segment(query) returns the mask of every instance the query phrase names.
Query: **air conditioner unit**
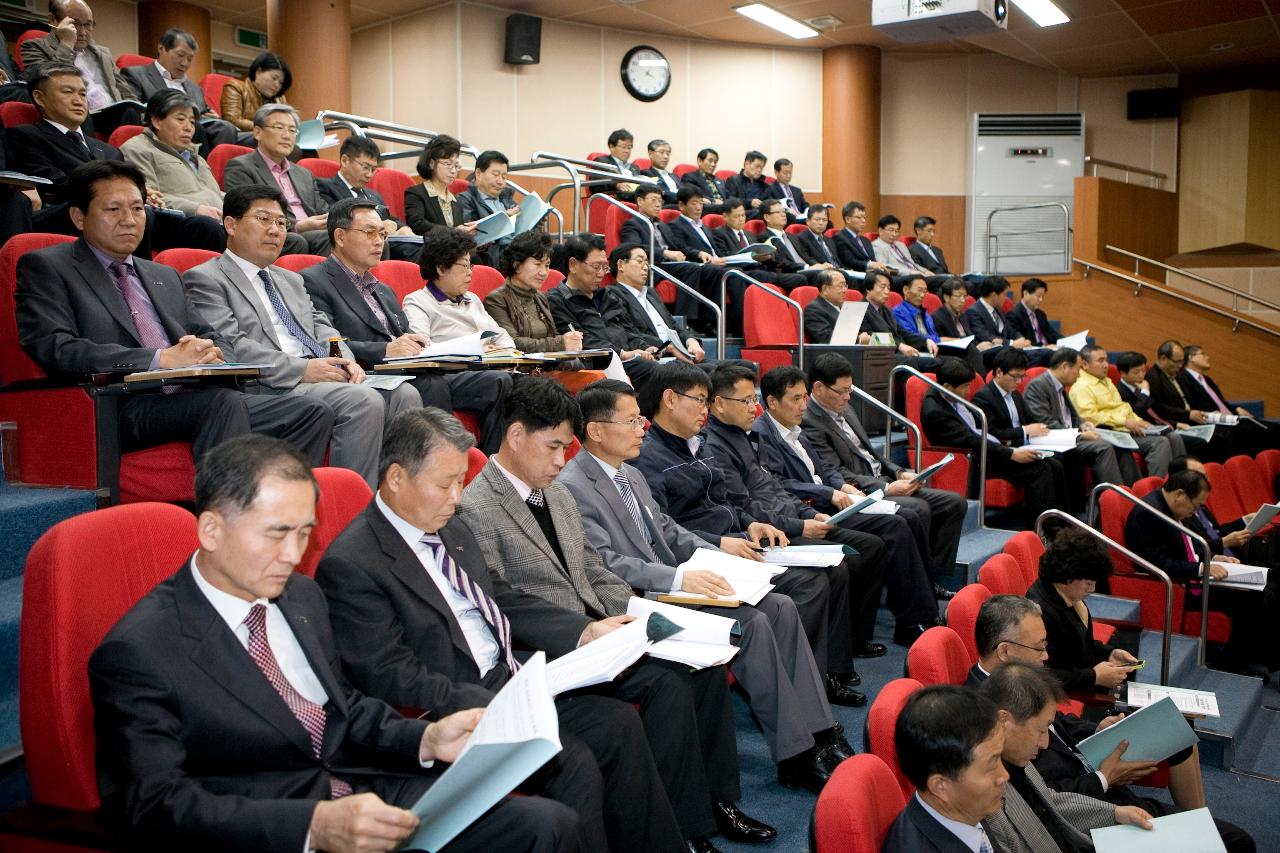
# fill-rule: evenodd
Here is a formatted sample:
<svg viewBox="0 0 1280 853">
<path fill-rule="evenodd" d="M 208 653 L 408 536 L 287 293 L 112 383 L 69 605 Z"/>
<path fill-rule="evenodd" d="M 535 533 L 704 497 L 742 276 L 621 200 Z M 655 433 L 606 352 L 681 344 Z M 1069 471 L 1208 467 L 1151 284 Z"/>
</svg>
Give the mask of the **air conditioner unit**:
<svg viewBox="0 0 1280 853">
<path fill-rule="evenodd" d="M 967 37 L 991 33 L 1007 28 L 1008 0 L 872 0 L 872 25 L 900 42 L 924 42 Z"/>
</svg>

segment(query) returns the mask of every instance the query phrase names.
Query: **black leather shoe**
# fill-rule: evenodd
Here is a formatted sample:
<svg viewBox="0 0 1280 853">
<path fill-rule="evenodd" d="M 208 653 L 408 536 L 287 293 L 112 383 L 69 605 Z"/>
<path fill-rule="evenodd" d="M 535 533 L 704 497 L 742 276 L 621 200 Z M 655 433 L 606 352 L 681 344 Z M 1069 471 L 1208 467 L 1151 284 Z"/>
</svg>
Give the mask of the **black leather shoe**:
<svg viewBox="0 0 1280 853">
<path fill-rule="evenodd" d="M 887 651 L 887 647 L 883 644 L 868 641 L 864 641 L 859 648 L 855 649 L 854 658 L 873 658 L 885 655 Z"/>
<path fill-rule="evenodd" d="M 749 843 L 771 841 L 776 837 L 777 833 L 775 828 L 752 818 L 741 811 L 734 802 L 721 802 L 712 806 L 718 832 L 724 838 L 732 841 Z"/>
<path fill-rule="evenodd" d="M 933 586 L 933 590 L 936 600 L 948 601 L 955 597 L 956 593 L 943 587 L 940 585 L 935 583 Z"/>
<path fill-rule="evenodd" d="M 838 726 L 815 734 L 815 743 L 818 748 L 828 750 L 834 758 L 841 761 L 851 757 L 856 753 L 844 737 L 842 728 Z"/>
<path fill-rule="evenodd" d="M 930 624 L 913 623 L 909 624 L 900 624 L 895 627 L 893 638 L 893 644 L 909 648 L 929 627 L 934 627 Z"/>
<path fill-rule="evenodd" d="M 863 705 L 868 701 L 866 695 L 843 684 L 830 676 L 826 676 L 826 692 L 829 703 L 847 707 L 855 707 Z"/>
<path fill-rule="evenodd" d="M 848 673 L 828 673 L 826 678 L 837 682 L 847 687 L 858 687 L 861 683 L 861 676 L 855 671 Z"/>
<path fill-rule="evenodd" d="M 720 851 L 713 845 L 708 837 L 700 837 L 702 838 L 688 839 L 685 840 L 685 848 L 688 853 L 720 853 Z"/>
<path fill-rule="evenodd" d="M 778 763 L 778 781 L 785 787 L 808 790 L 815 794 L 819 794 L 841 759 L 829 750 L 815 746 L 801 754 Z"/>
</svg>

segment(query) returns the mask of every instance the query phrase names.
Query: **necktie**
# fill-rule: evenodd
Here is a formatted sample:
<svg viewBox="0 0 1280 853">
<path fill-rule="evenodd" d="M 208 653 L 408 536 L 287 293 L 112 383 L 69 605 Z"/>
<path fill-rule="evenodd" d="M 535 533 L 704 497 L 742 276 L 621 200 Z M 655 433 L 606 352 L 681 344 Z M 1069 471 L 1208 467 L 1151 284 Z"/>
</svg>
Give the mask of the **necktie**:
<svg viewBox="0 0 1280 853">
<path fill-rule="evenodd" d="M 314 357 L 320 358 L 326 355 L 324 348 L 308 333 L 301 327 L 292 313 L 285 304 L 266 270 L 259 270 L 258 275 L 264 286 L 268 300 L 286 330 Z"/>
<path fill-rule="evenodd" d="M 997 333 L 1003 334 L 1004 330 L 1004 323 L 1001 314 L 997 309 L 989 307 Z"/>
<path fill-rule="evenodd" d="M 73 142 L 81 153 L 85 155 L 87 159 L 94 159 L 92 153 L 82 135 L 78 131 L 70 130 L 65 133 Z"/>
<path fill-rule="evenodd" d="M 796 206 L 792 192 L 787 184 L 782 184 L 786 205 L 790 208 L 794 210 Z"/>
<path fill-rule="evenodd" d="M 815 235 L 816 240 L 828 262 L 834 264 L 835 262 L 832 254 L 823 235 Z"/>
<path fill-rule="evenodd" d="M 1210 540 L 1221 538 L 1219 531 L 1212 521 L 1202 506 L 1197 512 L 1197 517 L 1208 536 Z M 1234 556 L 1230 548 L 1223 545 L 1223 554 L 1226 556 Z"/>
<path fill-rule="evenodd" d="M 146 348 L 160 350 L 170 347 L 170 341 L 148 301 L 141 284 L 135 277 L 129 274 L 129 266 L 123 262 L 117 261 L 109 265 L 117 287 L 133 320 L 139 341 Z"/>
<path fill-rule="evenodd" d="M 993 853 L 993 849 L 990 844 L 985 828 L 979 823 L 979 827 L 981 834 L 980 843 L 978 853 Z"/>
<path fill-rule="evenodd" d="M 738 246 L 743 249 L 747 248 L 748 244 L 744 235 L 740 230 L 736 232 L 738 239 Z"/>
<path fill-rule="evenodd" d="M 855 452 L 868 466 L 873 476 L 879 477 L 881 472 L 881 464 L 870 451 L 863 445 L 856 432 L 842 415 L 835 419 L 850 442 Z"/>
<path fill-rule="evenodd" d="M 917 331 L 919 334 L 927 338 L 929 335 L 924 313 L 923 308 L 915 308 L 915 323 Z"/>
<path fill-rule="evenodd" d="M 1207 380 L 1202 374 L 1197 377 L 1199 383 L 1210 396 L 1217 408 L 1218 412 L 1229 414 L 1231 410 L 1209 384 Z"/>
<path fill-rule="evenodd" d="M 692 224 L 695 230 L 709 249 L 714 249 L 713 245 L 709 237 L 705 231 L 703 225 L 699 222 L 694 221 Z"/>
<path fill-rule="evenodd" d="M 1033 330 L 1033 343 L 1038 344 L 1045 344 L 1045 339 L 1038 323 L 1037 313 L 1033 310 L 1027 307 L 1027 312 L 1030 318 L 1031 325 Z"/>
<path fill-rule="evenodd" d="M 643 522 L 638 502 L 633 492 L 628 478 L 620 469 L 613 477 L 622 499 L 638 530 L 646 541 L 650 540 L 648 530 Z"/>
<path fill-rule="evenodd" d="M 542 489 L 533 489 L 527 499 L 526 497 L 526 502 L 535 507 L 544 507 L 546 504 Z"/>
<path fill-rule="evenodd" d="M 1197 563 L 1198 560 L 1192 541 L 1189 536 L 1185 534 L 1180 534 L 1184 544 L 1187 558 L 1190 562 Z"/>
<path fill-rule="evenodd" d="M 795 248 L 784 231 L 778 238 L 786 249 L 792 261 L 799 264 L 803 265 L 804 261 L 799 255 Z"/>
<path fill-rule="evenodd" d="M 966 407 L 958 403 L 953 403 L 953 408 L 972 432 L 976 435 L 980 435 L 980 431 L 972 414 Z M 999 440 L 989 433 L 986 436 L 988 441 L 999 444 Z"/>
<path fill-rule="evenodd" d="M 1060 415 L 1065 428 L 1071 428 L 1072 424 L 1071 410 L 1067 398 L 1067 393 L 1065 387 L 1058 389 L 1058 394 L 1060 410 Z"/>
<path fill-rule="evenodd" d="M 250 656 L 308 734 L 314 755 L 317 759 L 321 758 L 327 714 L 324 707 L 303 697 L 285 677 L 276 660 L 269 644 L 266 629 L 267 607 L 262 604 L 254 604 L 244 622 L 249 631 L 248 648 Z M 330 776 L 331 797 L 335 799 L 354 793 L 351 787 L 346 781 Z"/>
<path fill-rule="evenodd" d="M 438 535 L 427 534 L 422 537 L 421 542 L 431 548 L 433 555 L 444 577 L 455 590 L 473 604 L 491 628 L 502 652 L 503 659 L 512 675 L 519 667 L 512 654 L 510 623 L 497 604 L 453 559 Z"/>
<path fill-rule="evenodd" d="M 355 285 L 383 331 L 390 337 L 391 333 L 387 317 L 373 292 L 377 284 L 377 280 L 367 276 Z"/>
</svg>

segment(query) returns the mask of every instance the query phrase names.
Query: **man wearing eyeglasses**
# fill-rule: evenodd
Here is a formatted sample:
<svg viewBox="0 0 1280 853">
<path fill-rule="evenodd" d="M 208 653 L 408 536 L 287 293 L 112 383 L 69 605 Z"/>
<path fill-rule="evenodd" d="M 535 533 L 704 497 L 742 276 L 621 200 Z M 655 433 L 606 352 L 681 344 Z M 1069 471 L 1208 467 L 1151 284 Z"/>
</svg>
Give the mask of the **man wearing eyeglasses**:
<svg viewBox="0 0 1280 853">
<path fill-rule="evenodd" d="M 48 21 L 53 30 L 43 38 L 27 40 L 21 44 L 20 53 L 26 69 L 50 62 L 71 64 L 80 69 L 87 83 L 89 110 L 95 115 L 91 130 L 107 134 L 123 124 L 142 124 L 140 111 L 136 106 L 127 104 L 107 109 L 118 102 L 138 99 L 139 95 L 117 67 L 109 49 L 96 43 L 93 38 L 95 24 L 92 9 L 82 0 L 50 0 Z"/>
<path fill-rule="evenodd" d="M 316 180 L 316 186 L 321 196 L 331 205 L 345 199 L 358 199 L 368 201 L 375 205 L 382 224 L 384 235 L 389 238 L 394 235 L 410 235 L 414 233 L 404 222 L 393 217 L 382 195 L 368 186 L 378 167 L 380 150 L 374 141 L 366 137 L 352 135 L 343 141 L 340 151 L 340 170 L 335 176 Z M 388 241 L 384 247 L 384 257 L 416 262 L 420 253 L 420 244 Z"/>
<path fill-rule="evenodd" d="M 253 184 L 262 184 L 278 187 L 285 199 L 289 230 L 299 234 L 306 240 L 308 251 L 313 254 L 327 255 L 331 249 L 326 224 L 326 215 L 330 204 L 319 191 L 312 173 L 288 159 L 296 144 L 299 127 L 298 113 L 290 106 L 283 104 L 266 104 L 254 116 L 253 133 L 258 149 L 228 162 L 224 172 L 223 187 L 226 191 Z"/>
</svg>

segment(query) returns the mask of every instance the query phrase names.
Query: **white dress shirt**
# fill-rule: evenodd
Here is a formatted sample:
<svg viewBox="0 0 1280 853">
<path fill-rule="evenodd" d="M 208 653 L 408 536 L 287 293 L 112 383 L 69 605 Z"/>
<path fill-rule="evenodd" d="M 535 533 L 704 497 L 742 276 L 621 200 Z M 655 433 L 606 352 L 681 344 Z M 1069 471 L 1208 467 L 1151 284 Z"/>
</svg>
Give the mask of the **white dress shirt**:
<svg viewBox="0 0 1280 853">
<path fill-rule="evenodd" d="M 428 531 L 421 530 L 399 516 L 383 500 L 380 493 L 375 496 L 375 503 L 384 516 L 415 554 L 430 579 L 438 589 L 457 621 L 481 675 L 486 675 L 501 659 L 501 650 L 490 626 L 478 609 L 467 597 L 454 588 L 444 575 L 440 561 L 431 547 L 420 540 Z"/>
<path fill-rule="evenodd" d="M 801 460 L 809 472 L 815 484 L 822 484 L 822 479 L 817 475 L 815 464 L 799 440 L 803 432 L 799 426 L 788 428 L 779 423 L 770 413 L 766 415 L 792 452 Z"/>
<path fill-rule="evenodd" d="M 183 85 L 181 80 L 173 78 L 169 71 L 156 60 L 153 64 L 166 87 L 176 91 L 185 92 Z"/>
<path fill-rule="evenodd" d="M 496 323 L 483 307 L 482 300 L 472 294 L 464 295 L 460 303 L 447 298 L 441 299 L 425 287 L 406 296 L 402 306 L 410 325 L 410 330 L 427 338 L 426 345 L 447 341 L 485 331 L 492 331 L 497 336 L 490 339 L 498 348 L 515 347 L 514 341 L 509 333 Z"/>
<path fill-rule="evenodd" d="M 656 330 L 659 337 L 666 342 L 678 341 L 678 334 L 668 326 L 662 315 L 647 297 L 649 288 L 648 286 L 637 288 L 625 283 L 624 286 L 629 287 L 633 295 L 637 299 Z"/>
<path fill-rule="evenodd" d="M 917 792 L 914 796 L 919 804 L 924 808 L 929 815 L 950 832 L 973 853 L 981 853 L 983 841 L 987 841 L 989 851 L 995 849 L 987 839 L 985 831 L 981 824 L 971 825 L 946 817 L 929 805 Z"/>
<path fill-rule="evenodd" d="M 527 501 L 533 490 L 528 484 L 502 466 L 495 455 L 491 460 L 494 465 L 498 470 L 510 483 L 522 501 Z"/>
<path fill-rule="evenodd" d="M 588 451 L 582 450 L 599 465 L 614 486 L 625 506 L 626 498 L 622 494 L 621 488 L 614 477 L 621 471 Z M 676 566 L 669 592 L 675 593 L 682 590 L 684 569 Z M 641 514 L 648 517 L 651 522 L 653 521 L 652 514 L 640 501 L 632 485 L 632 495 Z M 649 529 L 643 529 L 639 532 L 648 541 L 652 542 L 652 537 Z M 629 511 L 626 519 L 630 519 Z M 631 481 L 631 477 L 627 476 L 628 481 Z"/>
<path fill-rule="evenodd" d="M 266 315 L 270 319 L 273 330 L 283 353 L 294 357 L 305 358 L 311 355 L 286 327 L 269 300 L 265 287 L 258 274 L 263 268 L 240 257 L 228 249 L 225 254 L 242 272 L 253 289 Z M 311 318 L 296 318 L 300 324 Z M 277 293 L 281 292 L 277 283 Z M 283 302 L 283 293 L 279 294 Z M 266 268 L 269 276 L 270 269 Z"/>
<path fill-rule="evenodd" d="M 882 465 L 869 448 L 865 447 L 855 431 L 845 418 L 842 412 L 837 412 L 827 408 L 818 403 L 819 407 L 831 417 L 853 445 L 855 452 L 867 463 L 875 477 L 880 477 L 882 473 Z"/>
<path fill-rule="evenodd" d="M 100 109 L 113 103 L 111 94 L 106 85 L 104 77 L 104 71 L 97 59 L 97 55 L 88 49 L 83 49 L 75 52 L 73 63 L 84 75 L 87 91 L 88 106 L 91 111 Z"/>
</svg>

